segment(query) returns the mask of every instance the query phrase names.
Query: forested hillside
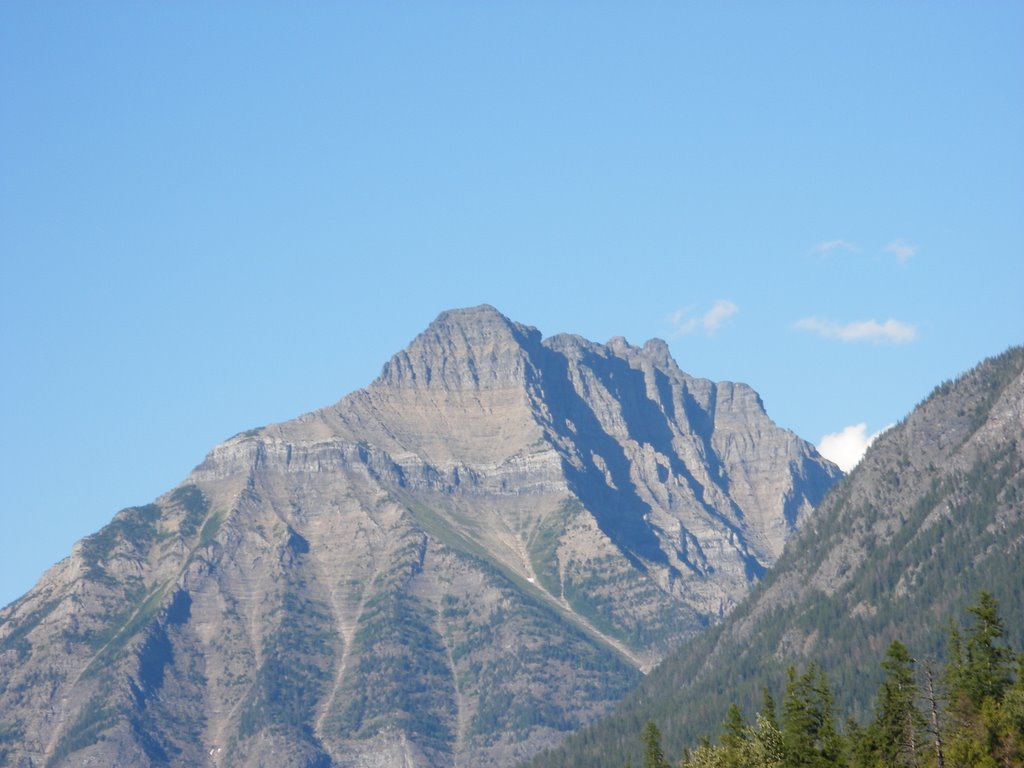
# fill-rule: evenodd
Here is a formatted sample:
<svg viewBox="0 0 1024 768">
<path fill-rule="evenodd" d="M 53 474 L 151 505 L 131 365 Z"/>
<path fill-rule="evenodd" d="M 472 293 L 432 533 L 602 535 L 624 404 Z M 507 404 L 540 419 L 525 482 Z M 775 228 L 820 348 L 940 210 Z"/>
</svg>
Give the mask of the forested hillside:
<svg viewBox="0 0 1024 768">
<path fill-rule="evenodd" d="M 715 745 L 703 742 L 684 749 L 680 768 L 990 768 L 1024 766 L 1024 654 L 1005 645 L 1005 628 L 992 594 L 983 591 L 976 604 L 968 607 L 968 626 L 951 625 L 946 658 L 940 662 L 931 657 L 917 658 L 897 639 L 890 644 L 878 666 L 884 677 L 876 694 L 870 719 L 861 723 L 836 711 L 833 690 L 824 672 L 812 661 L 802 673 L 790 666 L 780 707 L 774 694 L 765 688 L 761 708 L 749 723 L 737 705 L 730 706 Z M 641 735 L 644 768 L 668 768 L 676 762 L 666 757 L 657 725 L 648 721 Z"/>
<path fill-rule="evenodd" d="M 982 590 L 990 590 L 1002 611 L 1009 645 L 1020 649 L 1024 630 L 1024 395 L 1024 349 L 1018 347 L 986 361 L 954 382 L 943 383 L 901 423 L 877 440 L 860 465 L 831 492 L 764 581 L 722 624 L 680 649 L 647 678 L 607 719 L 573 737 L 563 748 L 538 756 L 532 766 L 621 766 L 629 759 L 640 761 L 639 735 L 649 719 L 664 733 L 666 755 L 681 755 L 684 747 L 718 733 L 732 703 L 749 719 L 760 708 L 763 689 L 784 690 L 790 664 L 804 669 L 813 661 L 828 677 L 837 710 L 868 723 L 883 672 L 879 664 L 891 642 L 898 639 L 920 659 L 947 656 L 950 617 L 961 614 Z"/>
</svg>

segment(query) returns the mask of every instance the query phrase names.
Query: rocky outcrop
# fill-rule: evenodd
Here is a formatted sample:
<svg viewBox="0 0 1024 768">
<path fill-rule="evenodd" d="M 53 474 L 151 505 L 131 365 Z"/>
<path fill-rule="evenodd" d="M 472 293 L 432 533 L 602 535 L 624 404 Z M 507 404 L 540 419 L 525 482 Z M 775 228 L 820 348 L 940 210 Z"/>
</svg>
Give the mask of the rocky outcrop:
<svg viewBox="0 0 1024 768">
<path fill-rule="evenodd" d="M 14 765 L 113 764 L 117 765 L 432 766 L 508 765 L 525 758 L 607 711 L 656 662 L 685 638 L 728 612 L 778 557 L 784 543 L 840 474 L 808 444 L 770 422 L 756 393 L 744 385 L 694 379 L 681 371 L 658 339 L 636 348 L 617 338 L 602 346 L 569 334 L 548 338 L 485 307 L 447 312 L 386 365 L 377 381 L 326 408 L 287 422 L 245 432 L 216 447 L 182 485 L 147 507 L 125 510 L 44 576 L 35 589 L 0 613 L 0 752 Z"/>
<path fill-rule="evenodd" d="M 867 720 L 880 682 L 884 649 L 897 638 L 920 660 L 942 658 L 951 620 L 976 601 L 981 589 L 997 597 L 1012 648 L 1024 641 L 1024 445 L 1024 346 L 985 361 L 956 380 L 942 384 L 900 423 L 879 437 L 856 468 L 831 491 L 788 544 L 783 555 L 750 596 L 711 631 L 698 636 L 671 655 L 620 704 L 614 714 L 553 752 L 534 759 L 534 767 L 576 765 L 616 768 L 639 757 L 641 729 L 648 720 L 656 720 L 666 738 L 665 753 L 676 754 L 721 727 L 731 703 L 751 714 L 761 705 L 762 690 L 784 691 L 788 665 L 818 664 L 834 684 L 837 709 Z"/>
</svg>

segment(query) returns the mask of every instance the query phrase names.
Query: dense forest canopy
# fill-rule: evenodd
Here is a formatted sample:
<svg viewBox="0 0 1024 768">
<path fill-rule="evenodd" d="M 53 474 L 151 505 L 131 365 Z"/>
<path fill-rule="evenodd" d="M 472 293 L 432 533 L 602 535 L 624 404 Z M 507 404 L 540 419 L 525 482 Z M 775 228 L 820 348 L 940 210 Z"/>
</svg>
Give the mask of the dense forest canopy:
<svg viewBox="0 0 1024 768">
<path fill-rule="evenodd" d="M 684 751 L 679 768 L 1018 768 L 1024 765 L 1024 654 L 1006 644 L 1006 630 L 993 595 L 983 591 L 976 602 L 967 608 L 967 625 L 951 623 L 947 655 L 942 661 L 929 657 L 915 658 L 901 641 L 893 640 L 878 664 L 884 676 L 876 694 L 873 715 L 863 724 L 852 718 L 842 719 L 836 710 L 834 693 L 825 673 L 813 661 L 802 671 L 789 667 L 781 709 L 770 692 L 764 688 L 762 706 L 749 724 L 737 704 L 730 706 L 715 745 L 708 738 Z M 674 764 L 664 755 L 659 728 L 651 720 L 640 735 L 644 757 L 643 768 L 670 768 Z"/>
</svg>

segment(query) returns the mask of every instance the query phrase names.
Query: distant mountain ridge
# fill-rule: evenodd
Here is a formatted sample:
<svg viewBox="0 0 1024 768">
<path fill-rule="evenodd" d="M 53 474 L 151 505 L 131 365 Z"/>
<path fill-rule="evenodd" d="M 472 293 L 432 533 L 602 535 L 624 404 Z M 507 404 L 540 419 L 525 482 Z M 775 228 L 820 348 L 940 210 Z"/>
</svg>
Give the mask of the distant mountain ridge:
<svg viewBox="0 0 1024 768">
<path fill-rule="evenodd" d="M 299 419 L 242 433 L 216 447 L 181 485 L 151 505 L 122 511 L 100 532 L 83 540 L 25 596 L 0 612 L 0 753 L 13 765 L 62 766 L 92 760 L 111 765 L 380 766 L 509 765 L 607 711 L 647 669 L 685 638 L 729 611 L 777 558 L 789 536 L 841 474 L 807 443 L 770 422 L 756 393 L 747 386 L 693 378 L 682 372 L 659 339 L 636 348 L 617 338 L 603 346 L 569 334 L 549 338 L 484 306 L 443 313 L 404 350 L 392 358 L 372 385 Z"/>
<path fill-rule="evenodd" d="M 676 757 L 702 735 L 717 736 L 730 703 L 739 704 L 750 717 L 760 706 L 763 686 L 781 692 L 787 665 L 815 662 L 824 667 L 835 691 L 837 708 L 864 720 L 880 679 L 879 659 L 889 643 L 898 638 L 918 658 L 943 658 L 949 622 L 986 589 L 998 599 L 1012 648 L 1024 642 L 1024 407 L 1024 347 L 1015 347 L 938 388 L 898 425 L 878 438 L 855 470 L 835 486 L 766 577 L 724 621 L 668 658 L 605 719 L 571 738 L 562 748 L 536 758 L 530 765 L 547 768 L 578 765 L 618 767 L 639 754 L 639 736 L 647 720 L 655 720 L 666 737 L 666 754 Z"/>
</svg>

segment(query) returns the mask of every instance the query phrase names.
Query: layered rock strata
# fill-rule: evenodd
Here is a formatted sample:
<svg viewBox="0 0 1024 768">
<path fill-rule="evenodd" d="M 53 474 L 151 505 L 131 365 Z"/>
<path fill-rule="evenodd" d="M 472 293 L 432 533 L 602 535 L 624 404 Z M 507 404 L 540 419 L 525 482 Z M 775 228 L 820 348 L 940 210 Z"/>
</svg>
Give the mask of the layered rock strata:
<svg viewBox="0 0 1024 768">
<path fill-rule="evenodd" d="M 85 539 L 28 594 L 0 612 L 0 752 L 11 765 L 408 766 L 510 765 L 606 712 L 651 666 L 687 637 L 727 613 L 778 557 L 786 540 L 841 474 L 810 445 L 772 423 L 755 391 L 742 384 L 716 383 L 683 374 L 659 339 L 634 348 L 619 338 L 603 346 L 569 334 L 548 338 L 485 307 L 447 312 L 386 364 L 378 380 L 331 406 L 288 422 L 248 431 L 218 445 L 181 485 L 148 506 L 121 511 L 105 529 Z"/>
</svg>

